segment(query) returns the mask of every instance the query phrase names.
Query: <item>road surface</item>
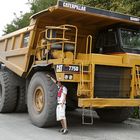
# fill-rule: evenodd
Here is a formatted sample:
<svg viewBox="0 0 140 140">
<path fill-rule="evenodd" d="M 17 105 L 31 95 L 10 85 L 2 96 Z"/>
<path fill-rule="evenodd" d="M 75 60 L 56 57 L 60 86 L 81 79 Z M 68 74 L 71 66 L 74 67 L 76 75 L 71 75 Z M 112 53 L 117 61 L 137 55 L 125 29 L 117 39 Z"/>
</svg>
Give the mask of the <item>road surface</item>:
<svg viewBox="0 0 140 140">
<path fill-rule="evenodd" d="M 30 120 L 29 119 L 28 114 L 0 114 L 0 140 L 140 140 L 140 121 L 138 121 L 128 120 L 123 123 L 120 124 L 108 123 L 100 121 L 96 114 L 95 113 L 94 120 L 94 124 L 90 126 L 88 125 L 82 125 L 81 122 L 81 114 L 79 111 L 75 111 L 71 113 L 66 114 L 69 116 L 68 118 L 69 134 L 65 135 L 60 134 L 58 131 L 60 127 L 59 125 L 55 127 L 51 128 L 44 128 L 46 129 L 39 128 L 31 124 Z"/>
</svg>

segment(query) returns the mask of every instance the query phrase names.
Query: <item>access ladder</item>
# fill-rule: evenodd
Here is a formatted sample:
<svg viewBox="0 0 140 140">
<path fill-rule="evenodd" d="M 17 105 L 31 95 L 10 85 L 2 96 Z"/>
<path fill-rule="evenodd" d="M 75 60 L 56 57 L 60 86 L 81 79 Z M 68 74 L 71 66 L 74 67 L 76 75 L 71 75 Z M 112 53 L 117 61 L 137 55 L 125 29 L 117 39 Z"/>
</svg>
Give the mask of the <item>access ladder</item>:
<svg viewBox="0 0 140 140">
<path fill-rule="evenodd" d="M 80 96 L 84 95 L 85 96 L 89 97 L 93 97 L 93 79 L 92 68 L 92 64 L 86 65 L 85 66 L 82 62 L 80 68 L 80 80 L 78 94 Z"/>
<path fill-rule="evenodd" d="M 93 74 L 92 70 L 93 66 L 92 64 L 85 65 L 82 63 L 81 62 L 80 71 L 80 83 L 78 84 L 80 84 L 79 88 L 80 86 L 78 93 L 79 96 L 84 96 L 88 97 L 93 98 Z M 91 125 L 93 124 L 93 111 L 92 107 L 88 108 L 87 109 L 83 107 L 82 112 L 82 124 L 86 124 Z M 90 116 L 90 121 L 87 122 L 85 118 L 85 117 L 88 117 L 89 118 Z"/>
<path fill-rule="evenodd" d="M 135 69 L 136 69 L 136 73 L 135 76 L 136 74 L 135 79 L 136 91 L 137 95 L 140 95 L 140 66 L 136 66 Z"/>
</svg>

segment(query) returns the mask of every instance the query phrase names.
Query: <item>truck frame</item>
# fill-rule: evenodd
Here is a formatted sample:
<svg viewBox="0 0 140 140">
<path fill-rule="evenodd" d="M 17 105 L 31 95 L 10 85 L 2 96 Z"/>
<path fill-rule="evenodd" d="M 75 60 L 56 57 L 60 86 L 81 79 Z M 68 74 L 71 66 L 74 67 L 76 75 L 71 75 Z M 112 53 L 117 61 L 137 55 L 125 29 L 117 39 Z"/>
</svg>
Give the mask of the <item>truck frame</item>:
<svg viewBox="0 0 140 140">
<path fill-rule="evenodd" d="M 0 38 L 0 112 L 22 112 L 28 110 L 30 118 L 33 124 L 39 127 L 48 127 L 56 124 L 55 115 L 57 91 L 58 89 L 55 82 L 59 79 L 68 89 L 67 104 L 67 109 L 73 110 L 79 107 L 82 108 L 94 108 L 101 119 L 116 122 L 121 122 L 127 119 L 130 115 L 133 107 L 137 107 L 140 106 L 140 27 L 140 18 L 113 12 L 62 1 L 58 1 L 57 5 L 42 11 L 32 16 L 29 26 L 9 34 L 5 35 Z"/>
</svg>

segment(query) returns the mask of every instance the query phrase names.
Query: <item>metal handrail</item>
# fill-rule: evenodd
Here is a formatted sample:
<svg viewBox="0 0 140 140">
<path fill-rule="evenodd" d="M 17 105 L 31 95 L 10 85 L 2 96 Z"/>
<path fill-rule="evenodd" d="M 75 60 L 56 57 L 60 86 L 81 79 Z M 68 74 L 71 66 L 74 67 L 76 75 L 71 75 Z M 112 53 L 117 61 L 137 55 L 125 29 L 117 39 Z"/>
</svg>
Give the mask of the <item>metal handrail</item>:
<svg viewBox="0 0 140 140">
<path fill-rule="evenodd" d="M 89 35 L 87 36 L 86 47 L 86 54 L 88 54 L 88 49 L 90 54 L 91 54 L 92 46 L 92 39 L 93 39 L 91 35 Z M 90 41 L 90 46 L 89 44 Z M 89 49 L 89 47 L 90 47 L 90 48 Z"/>
<path fill-rule="evenodd" d="M 136 90 L 137 95 L 140 95 L 140 72 L 139 74 L 140 70 L 140 67 L 138 66 L 134 67 L 136 68 L 135 80 Z"/>
<path fill-rule="evenodd" d="M 57 27 L 55 26 L 47 26 L 45 27 L 49 29 L 46 29 L 46 35 L 45 36 L 47 40 L 52 41 L 57 40 L 58 41 L 62 41 L 62 59 L 64 59 L 64 49 L 65 43 L 69 42 L 67 43 L 72 44 L 74 44 L 74 50 L 73 61 L 75 59 L 76 55 L 77 40 L 78 32 L 78 28 L 76 26 L 72 25 L 65 24 Z M 70 28 L 74 28 L 75 30 L 75 37 L 74 41 L 70 41 L 72 40 L 66 38 L 66 31 L 71 30 Z M 53 30 L 58 30 L 56 29 L 61 30 L 62 30 L 63 35 L 62 38 L 57 38 L 53 37 Z M 48 30 L 50 30 L 50 37 L 46 36 L 48 35 Z M 50 44 L 55 44 L 53 42 Z M 55 43 L 57 44 L 56 41 Z"/>
</svg>

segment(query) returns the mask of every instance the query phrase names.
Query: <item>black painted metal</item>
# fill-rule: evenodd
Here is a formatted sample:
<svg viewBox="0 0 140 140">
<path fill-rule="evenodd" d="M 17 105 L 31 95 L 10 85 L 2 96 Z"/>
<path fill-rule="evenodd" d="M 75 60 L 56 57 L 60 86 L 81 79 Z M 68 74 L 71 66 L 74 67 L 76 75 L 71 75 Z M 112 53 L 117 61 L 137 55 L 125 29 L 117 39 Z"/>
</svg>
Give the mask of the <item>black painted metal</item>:
<svg viewBox="0 0 140 140">
<path fill-rule="evenodd" d="M 106 10 L 99 9 L 91 7 L 81 5 L 73 3 L 61 1 L 58 1 L 58 6 L 61 7 L 65 7 L 76 10 L 83 11 L 96 14 L 102 15 L 110 17 L 112 17 L 116 18 L 123 19 L 135 22 L 140 23 L 140 18 L 138 17 L 127 15 L 123 14 L 110 11 Z"/>
<path fill-rule="evenodd" d="M 95 88 L 94 93 L 95 97 L 104 98 L 122 98 L 129 97 L 130 93 L 131 72 L 131 69 L 129 68 L 120 67 L 106 66 L 97 65 L 95 68 Z"/>
</svg>

